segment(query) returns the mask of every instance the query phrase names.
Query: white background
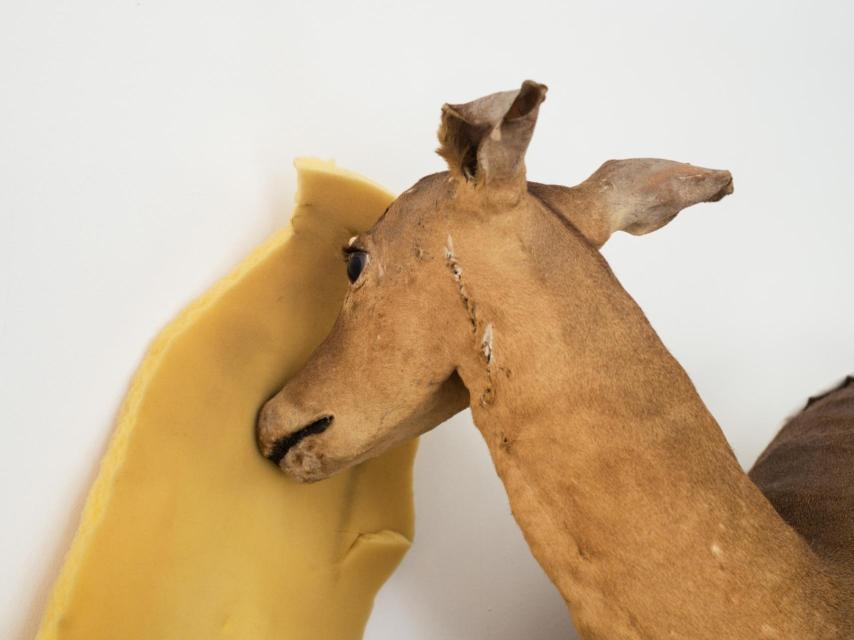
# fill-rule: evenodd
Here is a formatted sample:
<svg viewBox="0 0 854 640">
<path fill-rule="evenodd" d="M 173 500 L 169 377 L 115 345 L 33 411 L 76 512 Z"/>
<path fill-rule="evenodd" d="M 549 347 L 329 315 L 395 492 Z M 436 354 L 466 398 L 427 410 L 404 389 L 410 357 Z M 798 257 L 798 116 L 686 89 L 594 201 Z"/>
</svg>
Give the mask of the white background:
<svg viewBox="0 0 854 640">
<path fill-rule="evenodd" d="M 745 465 L 750 465 L 783 420 L 809 396 L 854 370 L 854 206 L 854 91 L 854 5 L 846 2 L 569 2 L 301 3 L 139 2 L 3 3 L 0 12 L 0 453 L 0 638 L 30 638 L 67 545 L 127 384 L 149 341 L 168 319 L 287 219 L 295 185 L 291 159 L 299 154 L 329 157 L 399 192 L 423 175 L 444 168 L 433 150 L 441 103 L 465 101 L 533 78 L 551 86 L 528 157 L 529 178 L 546 182 L 577 184 L 608 157 L 656 156 L 733 171 L 736 193 L 719 204 L 693 207 L 663 230 L 646 237 L 615 236 L 604 253 L 693 379 Z M 483 444 L 466 412 L 424 437 L 416 466 L 417 538 L 410 553 L 378 598 L 367 640 L 552 639 L 570 634 L 564 605 L 527 552 Z"/>
</svg>

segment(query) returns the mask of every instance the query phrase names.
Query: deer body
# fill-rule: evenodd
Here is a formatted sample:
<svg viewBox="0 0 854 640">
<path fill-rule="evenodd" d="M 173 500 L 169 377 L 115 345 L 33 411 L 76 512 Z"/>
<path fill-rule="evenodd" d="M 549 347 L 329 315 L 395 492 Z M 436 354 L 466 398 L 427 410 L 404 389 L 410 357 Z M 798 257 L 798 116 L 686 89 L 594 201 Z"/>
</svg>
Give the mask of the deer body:
<svg viewBox="0 0 854 640">
<path fill-rule="evenodd" d="M 476 244 L 454 243 L 465 283 L 478 311 L 480 326 L 492 325 L 491 375 L 487 374 L 485 359 L 473 353 L 458 370 L 473 398 L 481 398 L 491 384 L 490 404 L 472 401 L 472 413 L 510 498 L 511 508 L 536 558 L 565 598 L 584 638 L 842 638 L 854 633 L 849 626 L 844 634 L 840 613 L 845 606 L 831 570 L 781 518 L 740 467 L 718 427 L 679 364 L 670 356 L 640 311 L 607 269 L 596 266 L 602 259 L 548 213 L 533 209 L 537 224 L 525 225 L 517 213 L 512 225 L 519 238 L 517 249 L 541 256 L 540 273 L 522 276 L 538 283 L 536 290 L 516 282 L 487 282 L 483 276 L 494 271 L 493 259 L 517 261 L 517 256 L 482 251 Z M 565 284 L 579 281 L 572 270 L 598 274 L 596 285 L 572 291 Z M 573 262 L 561 260 L 565 243 L 578 243 Z"/>
<path fill-rule="evenodd" d="M 535 557 L 561 592 L 584 638 L 815 638 L 854 637 L 852 567 L 837 555 L 817 553 L 797 527 L 798 501 L 788 524 L 774 508 L 789 496 L 783 487 L 774 506 L 743 472 L 719 428 L 688 379 L 597 251 L 615 229 L 645 234 L 667 223 L 679 210 L 697 202 L 718 200 L 732 190 L 730 174 L 672 162 L 649 159 L 609 162 L 574 189 L 527 183 L 522 159 L 546 88 L 527 81 L 520 91 L 495 94 L 466 105 L 446 105 L 440 139 L 451 172 L 425 177 L 398 199 L 370 233 L 354 238 L 348 249 L 353 286 L 333 331 L 306 366 L 264 407 L 258 422 L 259 449 L 297 479 L 313 482 L 436 425 L 438 420 L 469 405 L 506 489 L 513 513 Z M 835 482 L 851 505 L 852 484 L 842 473 Z M 840 436 L 854 443 L 854 420 Z M 844 515 L 832 521 L 836 531 L 843 531 Z M 845 548 L 845 535 L 834 543 Z"/>
</svg>

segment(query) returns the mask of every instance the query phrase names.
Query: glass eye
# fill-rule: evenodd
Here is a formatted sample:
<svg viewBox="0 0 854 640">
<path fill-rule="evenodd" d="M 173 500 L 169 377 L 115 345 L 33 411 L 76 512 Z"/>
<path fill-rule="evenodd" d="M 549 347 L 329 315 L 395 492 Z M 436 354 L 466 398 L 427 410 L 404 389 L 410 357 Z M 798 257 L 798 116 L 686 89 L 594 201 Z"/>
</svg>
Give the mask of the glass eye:
<svg viewBox="0 0 854 640">
<path fill-rule="evenodd" d="M 363 251 L 353 251 L 348 254 L 347 265 L 347 274 L 351 283 L 355 283 L 367 264 L 368 260 L 368 254 Z"/>
</svg>

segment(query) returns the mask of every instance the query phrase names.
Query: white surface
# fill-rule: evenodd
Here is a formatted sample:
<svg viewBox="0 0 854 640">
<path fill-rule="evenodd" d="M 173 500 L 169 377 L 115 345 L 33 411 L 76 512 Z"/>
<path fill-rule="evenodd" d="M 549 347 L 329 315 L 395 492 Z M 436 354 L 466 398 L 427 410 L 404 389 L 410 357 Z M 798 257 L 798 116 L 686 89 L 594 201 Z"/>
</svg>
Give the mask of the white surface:
<svg viewBox="0 0 854 640">
<path fill-rule="evenodd" d="M 656 156 L 733 170 L 736 193 L 719 204 L 696 206 L 660 232 L 641 238 L 615 237 L 605 255 L 696 384 L 745 464 L 750 464 L 784 419 L 808 397 L 854 369 L 854 256 L 853 17 L 851 3 L 730 2 L 550 3 L 318 3 L 233 3 L 229 10 L 205 2 L 141 2 L 3 3 L 0 13 L 0 431 L 2 438 L 0 556 L 0 638 L 29 638 L 70 537 L 125 387 L 148 342 L 170 317 L 285 220 L 295 191 L 291 158 L 304 154 L 329 157 L 398 191 L 443 165 L 433 151 L 440 105 L 514 87 L 528 76 L 551 86 L 527 161 L 531 179 L 574 185 L 609 157 Z M 465 413 L 424 438 L 416 466 L 418 531 L 414 548 L 380 594 L 367 640 L 548 639 L 565 636 L 570 626 L 561 601 L 528 554 L 479 436 Z"/>
</svg>

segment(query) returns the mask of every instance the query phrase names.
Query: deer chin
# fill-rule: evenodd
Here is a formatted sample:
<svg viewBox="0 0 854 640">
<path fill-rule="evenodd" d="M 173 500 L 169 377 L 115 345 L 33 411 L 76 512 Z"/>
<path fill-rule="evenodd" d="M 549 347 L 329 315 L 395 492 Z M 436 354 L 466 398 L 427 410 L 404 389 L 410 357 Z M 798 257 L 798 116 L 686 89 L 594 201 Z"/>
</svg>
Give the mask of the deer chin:
<svg viewBox="0 0 854 640">
<path fill-rule="evenodd" d="M 282 459 L 279 466 L 286 474 L 297 482 L 306 483 L 312 483 L 325 479 L 348 466 L 329 457 L 324 451 L 323 437 L 319 434 L 305 436 L 297 443 L 293 445 Z"/>
<path fill-rule="evenodd" d="M 336 442 L 334 425 L 327 430 L 332 421 L 324 423 L 317 421 L 301 429 L 290 436 L 294 440 L 280 460 L 278 465 L 282 471 L 292 479 L 301 483 L 313 483 L 330 477 L 376 455 L 370 448 L 353 453 L 339 451 L 340 442 Z"/>
<path fill-rule="evenodd" d="M 325 426 L 317 427 L 315 422 L 290 435 L 292 442 L 278 464 L 279 468 L 292 479 L 301 483 L 313 483 L 330 477 L 362 463 L 381 454 L 409 438 L 390 437 L 366 440 L 361 442 L 344 441 L 340 440 L 341 426 L 330 420 Z"/>
</svg>

